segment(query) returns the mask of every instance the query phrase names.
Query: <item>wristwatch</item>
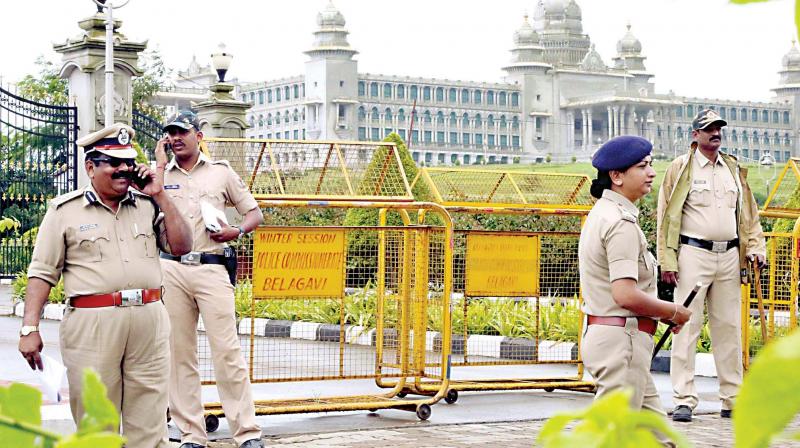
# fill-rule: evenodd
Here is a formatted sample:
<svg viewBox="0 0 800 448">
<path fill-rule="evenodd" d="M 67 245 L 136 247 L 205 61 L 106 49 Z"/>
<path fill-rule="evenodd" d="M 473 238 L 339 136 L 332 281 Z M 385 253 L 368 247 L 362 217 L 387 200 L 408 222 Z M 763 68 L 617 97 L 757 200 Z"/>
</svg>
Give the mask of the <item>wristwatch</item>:
<svg viewBox="0 0 800 448">
<path fill-rule="evenodd" d="M 242 226 L 236 226 L 239 230 L 239 234 L 237 238 L 237 239 L 241 239 L 241 237 L 245 235 L 246 232 L 245 231 Z"/>
<path fill-rule="evenodd" d="M 25 325 L 20 328 L 20 336 L 28 336 L 30 333 L 39 331 L 38 326 L 35 326 Z"/>
</svg>

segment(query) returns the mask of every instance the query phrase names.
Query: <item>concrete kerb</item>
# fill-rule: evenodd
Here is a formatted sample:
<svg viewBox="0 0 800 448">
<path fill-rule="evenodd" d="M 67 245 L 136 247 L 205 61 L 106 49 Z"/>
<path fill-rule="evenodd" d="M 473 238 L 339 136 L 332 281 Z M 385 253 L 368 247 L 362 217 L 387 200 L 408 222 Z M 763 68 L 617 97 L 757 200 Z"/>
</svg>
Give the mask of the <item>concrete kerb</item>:
<svg viewBox="0 0 800 448">
<path fill-rule="evenodd" d="M 551 361 L 576 359 L 579 345 L 570 342 L 552 341 L 540 341 L 537 347 L 534 341 L 528 339 L 486 335 L 472 335 L 465 339 L 462 334 L 453 334 L 451 338 L 452 354 L 459 355 L 479 356 L 502 359 L 521 360 L 531 360 L 535 359 Z M 325 342 L 340 342 L 340 329 L 338 325 L 330 324 L 260 318 L 256 318 L 253 325 L 255 337 L 286 338 Z M 376 330 L 354 325 L 345 325 L 345 342 L 352 345 L 375 346 L 377 338 Z M 716 377 L 716 370 L 712 353 L 697 353 L 695 363 L 697 376 Z M 669 350 L 662 350 L 652 362 L 651 371 L 669 372 L 670 354 Z M 42 318 L 52 320 L 62 320 L 66 308 L 65 304 L 46 304 Z M 442 336 L 440 332 L 428 331 L 425 336 L 427 350 L 439 351 L 442 345 Z M 384 329 L 384 347 L 396 347 L 398 339 L 396 329 Z M 251 332 L 250 318 L 242 318 L 238 325 L 238 333 L 243 336 L 248 336 Z M 24 311 L 24 301 L 14 304 L 13 314 L 22 318 Z M 206 331 L 201 318 L 198 324 L 198 331 Z M 410 337 L 413 343 L 413 332 Z"/>
</svg>

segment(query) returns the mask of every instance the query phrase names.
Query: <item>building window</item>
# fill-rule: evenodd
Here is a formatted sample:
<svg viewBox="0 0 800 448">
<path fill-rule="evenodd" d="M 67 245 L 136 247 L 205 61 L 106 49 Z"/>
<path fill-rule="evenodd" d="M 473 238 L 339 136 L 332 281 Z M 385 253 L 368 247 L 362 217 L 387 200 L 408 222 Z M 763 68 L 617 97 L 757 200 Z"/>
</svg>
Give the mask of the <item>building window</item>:
<svg viewBox="0 0 800 448">
<path fill-rule="evenodd" d="M 788 111 L 784 111 L 783 114 L 783 123 L 786 124 L 790 124 L 790 116 Z"/>
<path fill-rule="evenodd" d="M 366 96 L 366 87 L 365 82 L 361 81 L 359 81 L 358 84 L 358 95 L 361 96 Z"/>
<path fill-rule="evenodd" d="M 299 120 L 299 113 L 297 109 L 294 109 L 292 116 L 292 118 L 294 122 L 298 122 Z M 340 118 L 343 118 L 343 112 L 342 114 L 343 106 L 344 105 L 340 105 Z"/>
<path fill-rule="evenodd" d="M 384 112 L 385 121 L 390 122 L 391 122 L 392 118 L 392 113 L 390 108 L 386 108 Z"/>
<path fill-rule="evenodd" d="M 272 115 L 270 112 L 267 116 L 266 122 L 267 126 L 271 126 L 273 124 Z"/>
<path fill-rule="evenodd" d="M 384 128 L 384 138 L 390 134 L 392 133 L 392 128 Z"/>
<path fill-rule="evenodd" d="M 470 143 L 470 134 L 468 133 L 462 133 L 462 143 L 464 146 L 468 146 Z"/>
<path fill-rule="evenodd" d="M 276 102 L 282 101 L 281 100 L 281 92 L 280 88 L 276 88 L 275 90 L 275 94 Z"/>
<path fill-rule="evenodd" d="M 431 101 L 431 89 L 429 86 L 425 86 L 423 89 L 423 100 L 426 101 Z"/>
<path fill-rule="evenodd" d="M 500 147 L 502 148 L 506 148 L 508 145 L 508 139 L 506 135 L 501 135 L 500 138 Z"/>
<path fill-rule="evenodd" d="M 515 92 L 511 94 L 511 105 L 515 107 L 519 106 L 519 94 Z"/>
<path fill-rule="evenodd" d="M 788 133 L 785 133 L 784 136 L 784 145 L 789 146 L 791 145 L 791 141 Z"/>
<path fill-rule="evenodd" d="M 370 83 L 370 96 L 373 97 L 378 97 L 378 84 L 374 82 L 372 83 Z"/>
<path fill-rule="evenodd" d="M 754 133 L 753 131 L 752 143 L 756 145 L 760 144 L 759 143 L 759 135 L 757 131 L 755 131 Z"/>
<path fill-rule="evenodd" d="M 285 86 L 284 89 L 284 98 L 287 100 L 291 99 L 290 98 L 290 90 L 289 86 Z"/>
<path fill-rule="evenodd" d="M 293 133 L 293 137 L 295 140 L 299 140 L 299 130 L 294 130 Z"/>
<path fill-rule="evenodd" d="M 264 123 L 263 115 L 259 114 L 258 119 L 258 127 L 263 127 Z"/>
<path fill-rule="evenodd" d="M 512 137 L 512 147 L 515 148 L 519 148 L 520 146 L 520 137 L 515 135 L 513 136 Z"/>
<path fill-rule="evenodd" d="M 438 113 L 437 111 L 437 116 L 436 121 L 437 125 L 443 125 L 444 123 L 444 116 L 441 110 Z"/>
<path fill-rule="evenodd" d="M 482 119 L 480 114 L 476 114 L 474 120 L 474 127 L 476 128 L 480 128 L 482 125 Z"/>
<path fill-rule="evenodd" d="M 483 135 L 481 134 L 475 134 L 474 137 L 474 144 L 477 146 L 482 146 L 483 144 Z"/>
<path fill-rule="evenodd" d="M 457 144 L 458 142 L 458 133 L 456 132 L 450 132 L 449 137 L 449 143 L 452 144 Z"/>
<path fill-rule="evenodd" d="M 396 88 L 396 94 L 398 99 L 404 99 L 405 97 L 405 86 L 401 84 L 398 84 Z"/>
<path fill-rule="evenodd" d="M 780 116 L 778 111 L 773 111 L 772 116 L 772 122 L 777 124 L 778 123 L 780 122 Z"/>
<path fill-rule="evenodd" d="M 371 141 L 379 141 L 380 139 L 380 133 L 379 135 L 380 129 L 378 128 L 373 127 L 372 129 L 371 127 Z"/>
<path fill-rule="evenodd" d="M 344 82 L 345 81 L 341 80 L 339 82 L 339 87 L 344 87 Z"/>
<path fill-rule="evenodd" d="M 487 126 L 489 129 L 493 129 L 495 125 L 495 123 L 493 115 L 490 114 L 487 119 Z"/>
<path fill-rule="evenodd" d="M 284 112 L 284 123 L 289 123 L 290 119 L 289 115 L 289 111 L 288 110 Z M 288 139 L 288 130 L 286 133 Z"/>
<path fill-rule="evenodd" d="M 458 125 L 456 116 L 455 112 L 451 112 L 449 116 L 449 125 L 453 127 L 457 126 Z"/>
<path fill-rule="evenodd" d="M 724 119 L 726 119 L 726 108 L 722 107 L 719 110 L 720 117 Z"/>
<path fill-rule="evenodd" d="M 505 115 L 501 115 L 500 118 L 500 129 L 505 129 L 507 128 L 507 124 Z"/>
<path fill-rule="evenodd" d="M 740 117 L 741 121 L 747 121 L 747 110 L 743 108 L 743 109 L 740 110 Z"/>
<path fill-rule="evenodd" d="M 457 101 L 457 93 L 456 89 L 452 88 L 448 90 L 448 98 L 449 102 L 454 103 L 458 102 Z"/>
<path fill-rule="evenodd" d="M 397 114 L 398 122 L 403 123 L 406 121 L 405 113 L 403 108 L 400 108 L 398 111 L 398 116 Z"/>
<path fill-rule="evenodd" d="M 734 143 L 738 143 L 738 138 L 736 130 L 733 130 L 731 133 L 731 142 Z"/>
<path fill-rule="evenodd" d="M 444 131 L 437 131 L 436 136 L 436 142 L 440 144 L 444 144 L 445 142 L 445 135 Z"/>
<path fill-rule="evenodd" d="M 366 112 L 364 107 L 362 106 L 360 106 L 358 110 L 358 120 L 360 121 L 364 121 L 366 118 Z"/>
<path fill-rule="evenodd" d="M 687 118 L 693 118 L 694 116 L 694 106 L 692 105 L 687 105 L 686 109 L 687 113 Z"/>
<path fill-rule="evenodd" d="M 493 91 L 492 90 L 488 90 L 486 94 L 486 101 L 488 105 L 494 105 L 495 101 L 494 99 L 495 95 Z"/>
<path fill-rule="evenodd" d="M 413 143 L 419 143 L 419 131 L 417 130 L 413 130 L 411 133 L 412 144 Z"/>
<path fill-rule="evenodd" d="M 461 94 L 461 103 L 464 104 L 468 104 L 470 95 L 468 90 L 466 89 L 462 89 Z"/>
<path fill-rule="evenodd" d="M 263 105 L 264 103 L 264 91 L 259 91 L 258 94 L 258 100 L 260 105 Z"/>
<path fill-rule="evenodd" d="M 255 104 L 255 96 L 254 92 L 250 92 L 249 96 L 250 100 L 249 102 Z"/>
<path fill-rule="evenodd" d="M 514 116 L 512 119 L 512 129 L 514 130 L 518 130 L 519 128 L 519 120 L 517 116 Z"/>
<path fill-rule="evenodd" d="M 299 87 L 298 85 L 294 85 L 293 88 L 293 95 L 295 99 L 299 98 Z M 341 80 L 340 83 L 342 83 Z"/>
<path fill-rule="evenodd" d="M 470 155 L 466 154 L 463 157 L 463 164 L 467 165 L 470 164 Z"/>
<path fill-rule="evenodd" d="M 416 85 L 412 85 L 410 88 L 410 94 L 409 92 L 410 97 L 409 98 L 413 100 L 418 98 L 418 88 Z"/>
<path fill-rule="evenodd" d="M 444 102 L 444 89 L 441 87 L 437 87 L 435 91 L 435 97 L 437 102 Z"/>
<path fill-rule="evenodd" d="M 769 122 L 769 111 L 767 110 L 763 110 L 762 112 L 762 116 L 761 121 L 766 123 Z"/>
<path fill-rule="evenodd" d="M 241 100 L 242 102 L 246 102 L 246 98 L 247 98 L 246 94 L 242 94 L 241 96 Z"/>
<path fill-rule="evenodd" d="M 428 123 L 428 124 L 432 123 L 432 121 L 431 114 L 429 110 L 426 110 L 423 115 L 423 119 L 424 123 Z"/>
<path fill-rule="evenodd" d="M 462 114 L 462 118 L 461 122 L 462 128 L 466 128 L 469 127 L 469 118 L 467 113 Z"/>
<path fill-rule="evenodd" d="M 487 137 L 488 146 L 493 147 L 497 146 L 496 145 L 495 136 L 494 134 L 488 134 Z"/>
<path fill-rule="evenodd" d="M 371 110 L 371 119 L 376 121 L 379 120 L 379 113 L 377 107 L 373 107 Z"/>
<path fill-rule="evenodd" d="M 432 139 L 432 131 L 424 131 L 423 138 L 424 142 L 427 143 L 431 143 Z"/>
<path fill-rule="evenodd" d="M 482 102 L 482 93 L 480 90 L 476 90 L 474 93 L 474 103 L 477 104 L 481 104 Z"/>
<path fill-rule="evenodd" d="M 756 122 L 758 121 L 758 112 L 756 109 L 752 109 L 751 112 L 751 121 Z"/>
<path fill-rule="evenodd" d="M 675 112 L 676 116 L 678 117 L 682 117 L 683 115 L 683 107 L 681 106 L 677 106 Z"/>
<path fill-rule="evenodd" d="M 730 119 L 733 120 L 737 120 L 737 110 L 738 109 L 732 108 L 730 110 Z"/>
<path fill-rule="evenodd" d="M 500 92 L 498 95 L 498 103 L 500 106 L 504 106 L 507 105 L 506 94 L 505 92 Z"/>
<path fill-rule="evenodd" d="M 390 84 L 386 83 L 383 86 L 383 97 L 386 98 L 391 98 L 392 94 L 392 88 Z"/>
</svg>

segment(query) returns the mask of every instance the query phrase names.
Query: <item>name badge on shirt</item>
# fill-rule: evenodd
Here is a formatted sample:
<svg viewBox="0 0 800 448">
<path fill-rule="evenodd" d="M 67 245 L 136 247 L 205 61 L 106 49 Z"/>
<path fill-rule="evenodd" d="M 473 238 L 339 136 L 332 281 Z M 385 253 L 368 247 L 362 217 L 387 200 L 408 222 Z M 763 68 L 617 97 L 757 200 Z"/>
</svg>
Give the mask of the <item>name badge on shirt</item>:
<svg viewBox="0 0 800 448">
<path fill-rule="evenodd" d="M 180 185 L 178 184 L 172 184 L 168 185 L 164 185 L 164 187 L 163 187 L 165 190 L 180 189 Z"/>
<path fill-rule="evenodd" d="M 98 224 L 84 224 L 79 226 L 79 231 L 82 232 L 97 228 L 98 226 Z"/>
<path fill-rule="evenodd" d="M 696 185 L 705 185 L 707 184 L 707 180 L 705 179 L 695 179 L 691 182 Z"/>
</svg>

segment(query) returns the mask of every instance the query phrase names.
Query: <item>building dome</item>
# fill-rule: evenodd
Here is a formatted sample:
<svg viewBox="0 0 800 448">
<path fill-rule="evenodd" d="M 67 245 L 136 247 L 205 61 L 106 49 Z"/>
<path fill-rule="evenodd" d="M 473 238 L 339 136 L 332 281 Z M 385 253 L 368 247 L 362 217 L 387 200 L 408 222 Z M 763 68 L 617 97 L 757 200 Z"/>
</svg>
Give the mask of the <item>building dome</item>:
<svg viewBox="0 0 800 448">
<path fill-rule="evenodd" d="M 793 68 L 800 68 L 800 52 L 795 44 L 794 39 L 792 42 L 792 47 L 788 53 L 783 57 L 782 61 L 784 68 L 788 69 Z"/>
<path fill-rule="evenodd" d="M 527 13 L 524 17 L 523 23 L 520 27 L 514 34 L 514 42 L 517 46 L 530 45 L 534 45 L 539 43 L 539 39 L 538 35 L 528 22 L 528 18 Z"/>
<path fill-rule="evenodd" d="M 544 9 L 547 15 L 562 15 L 566 13 L 567 8 L 572 1 L 570 0 L 544 0 Z"/>
<path fill-rule="evenodd" d="M 582 20 L 582 13 L 580 8 L 575 0 L 571 0 L 566 9 L 566 15 L 567 19 L 573 19 Z"/>
<path fill-rule="evenodd" d="M 331 27 L 345 27 L 345 18 L 330 1 L 324 10 L 317 14 L 317 23 L 320 28 Z"/>
<path fill-rule="evenodd" d="M 618 54 L 639 54 L 642 50 L 642 46 L 640 41 L 634 36 L 630 30 L 632 25 L 628 24 L 627 27 L 627 31 L 623 38 L 618 41 L 617 46 L 617 50 Z"/>
</svg>

